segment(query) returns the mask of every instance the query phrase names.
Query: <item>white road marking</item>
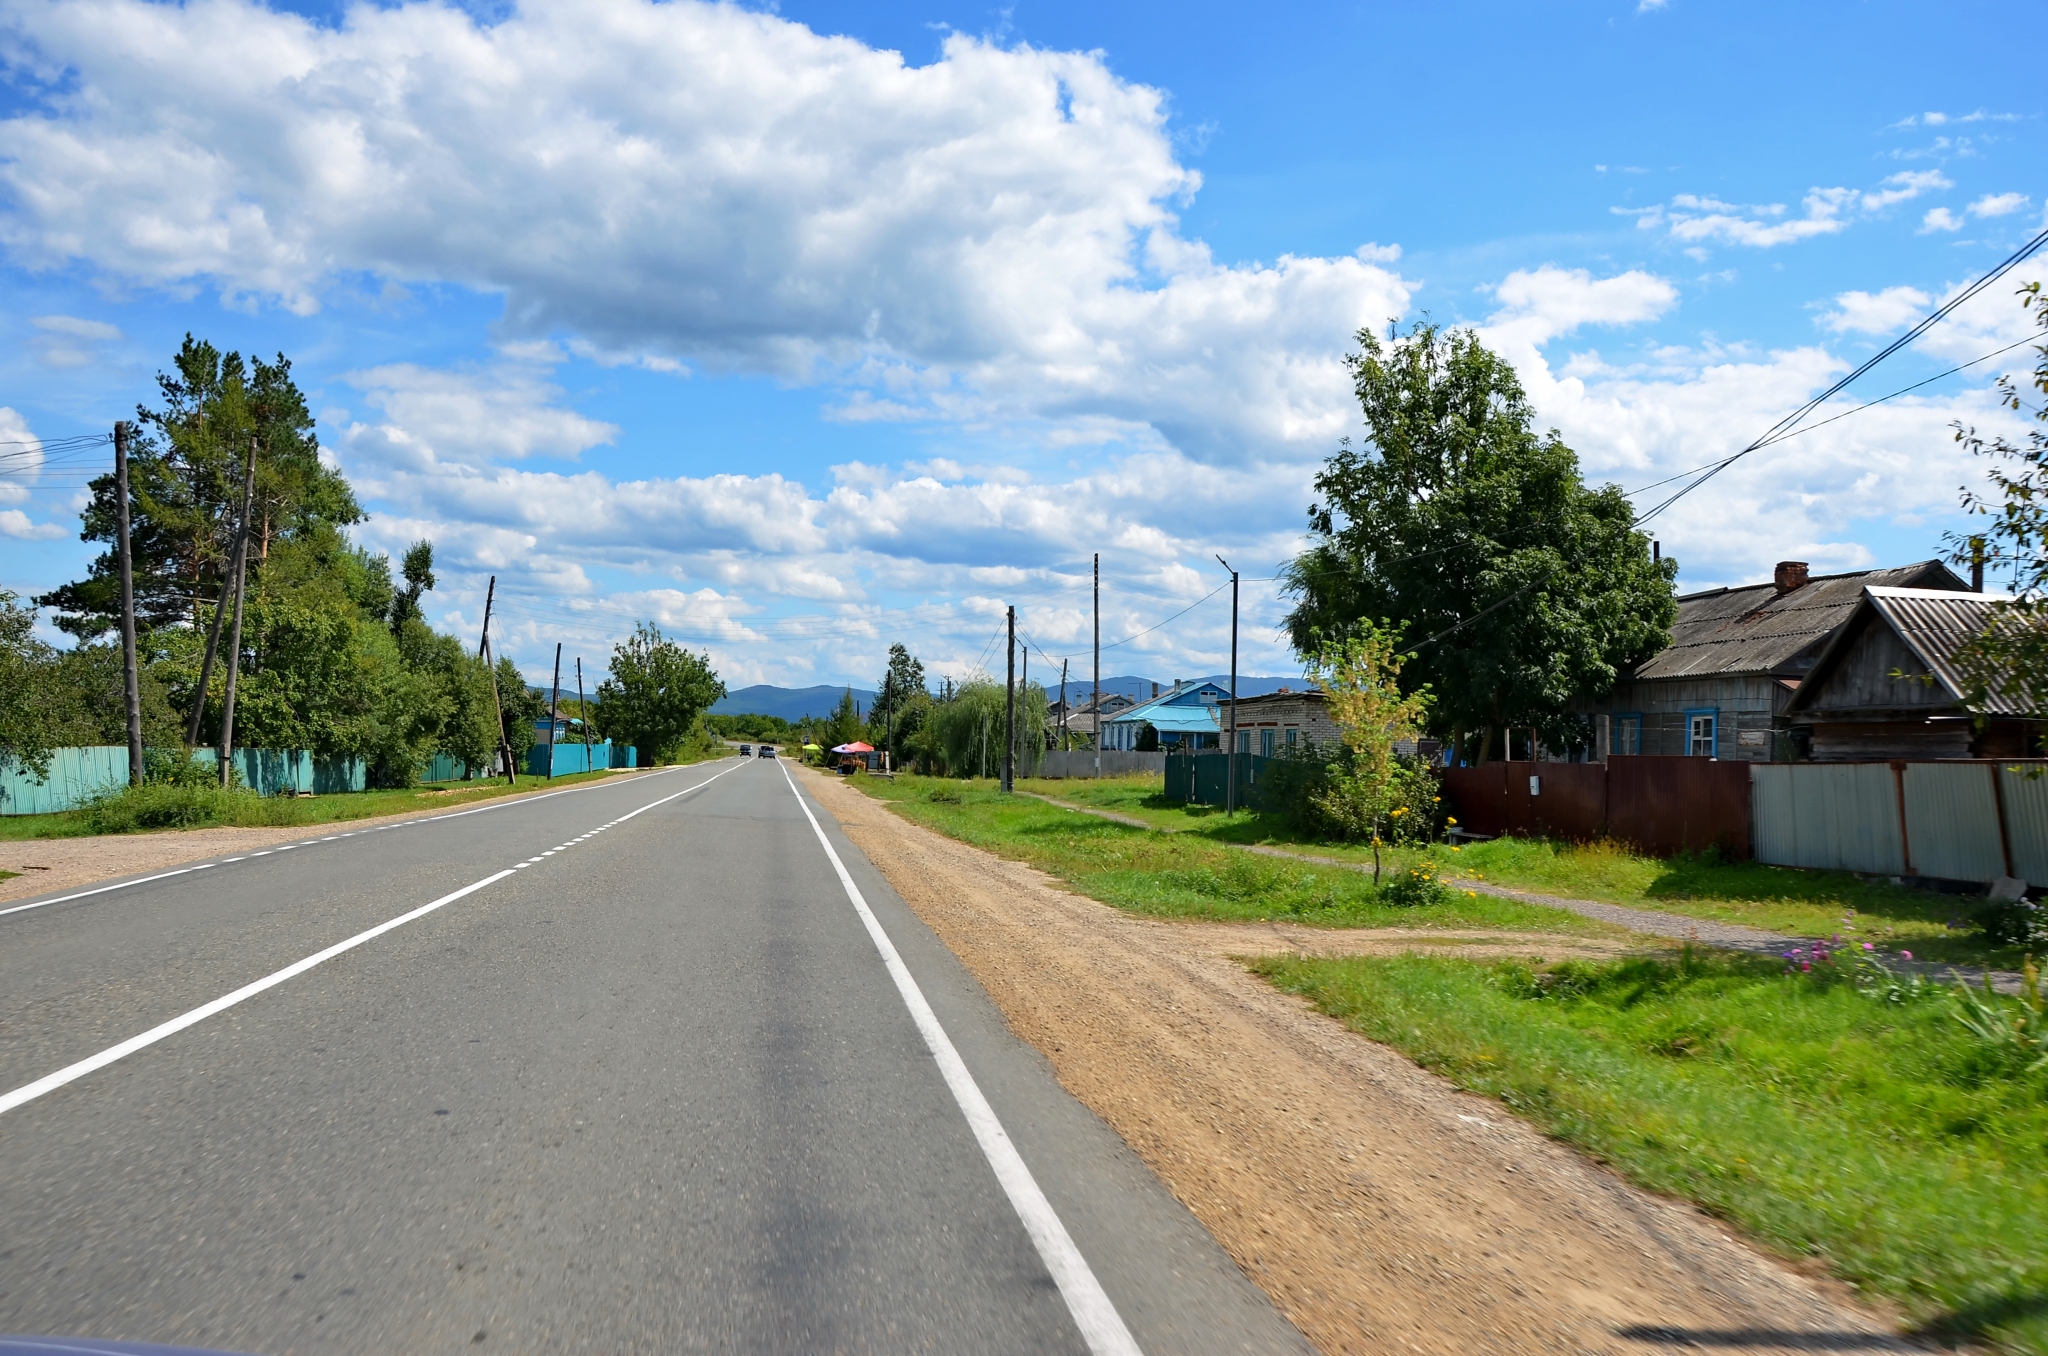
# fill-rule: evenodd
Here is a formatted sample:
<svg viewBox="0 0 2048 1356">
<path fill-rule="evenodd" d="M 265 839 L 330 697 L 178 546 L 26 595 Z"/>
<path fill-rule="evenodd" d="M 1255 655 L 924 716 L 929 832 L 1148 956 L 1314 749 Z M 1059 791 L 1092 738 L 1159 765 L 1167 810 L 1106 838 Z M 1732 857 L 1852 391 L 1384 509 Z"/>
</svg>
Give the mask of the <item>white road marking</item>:
<svg viewBox="0 0 2048 1356">
<path fill-rule="evenodd" d="M 1143 1356 L 1138 1345 L 994 1113 L 908 969 L 784 766 L 783 774 L 883 960 L 885 966 L 986 1157 L 1058 1287 L 1091 1351 L 1098 1356 Z"/>
<path fill-rule="evenodd" d="M 572 794 L 621 784 L 607 782 L 586 784 L 558 791 L 501 800 L 491 804 L 395 825 L 381 825 L 336 835 L 340 838 L 364 835 L 392 827 L 405 827 L 417 824 L 434 823 L 453 818 L 535 802 L 557 796 Z M 50 899 L 36 901 L 0 910 L 0 916 L 47 907 L 115 890 L 129 888 L 188 873 L 204 868 L 192 865 L 148 876 L 104 885 Z M 269 855 L 267 851 L 227 858 L 207 865 L 227 864 L 242 861 L 254 856 Z M 663 775 L 681 769 L 666 769 L 650 775 Z M 715 777 L 699 785 L 708 785 Z"/>
<path fill-rule="evenodd" d="M 514 874 L 516 867 L 504 869 L 358 934 L 78 1062 L 0 1096 L 1 1115 L 154 1044 L 376 938 Z M 622 817 L 619 823 L 707 786 L 725 773 L 720 773 L 708 780 L 643 806 Z"/>
</svg>

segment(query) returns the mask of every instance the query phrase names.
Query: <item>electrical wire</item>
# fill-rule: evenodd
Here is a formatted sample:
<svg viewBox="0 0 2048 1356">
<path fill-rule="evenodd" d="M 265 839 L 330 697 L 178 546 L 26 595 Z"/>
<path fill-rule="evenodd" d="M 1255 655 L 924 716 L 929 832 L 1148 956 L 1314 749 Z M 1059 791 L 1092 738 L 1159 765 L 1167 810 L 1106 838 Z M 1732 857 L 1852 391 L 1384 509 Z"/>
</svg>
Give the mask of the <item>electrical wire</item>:
<svg viewBox="0 0 2048 1356">
<path fill-rule="evenodd" d="M 1636 518 L 1636 527 L 1646 523 L 1752 452 L 1791 436 L 1811 412 L 1907 345 L 2048 243 L 2048 229 L 2043 230 L 1983 275 L 1828 388 L 1765 430 L 1763 434 L 1733 455 L 1711 465 L 1699 477 Z"/>
</svg>

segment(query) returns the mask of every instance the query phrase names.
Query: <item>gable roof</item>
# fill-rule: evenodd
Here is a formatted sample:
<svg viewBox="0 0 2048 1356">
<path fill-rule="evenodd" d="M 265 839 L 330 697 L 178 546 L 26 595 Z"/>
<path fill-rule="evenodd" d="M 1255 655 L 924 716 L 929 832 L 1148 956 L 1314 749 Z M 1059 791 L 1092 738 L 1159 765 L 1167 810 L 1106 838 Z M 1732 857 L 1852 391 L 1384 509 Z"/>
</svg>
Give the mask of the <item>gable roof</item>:
<svg viewBox="0 0 2048 1356">
<path fill-rule="evenodd" d="M 1868 586 L 1858 609 L 1829 643 L 1788 705 L 1788 712 L 1806 710 L 1871 619 L 1887 624 L 1952 700 L 1977 715 L 2034 716 L 2017 697 L 1993 690 L 1981 707 L 1968 707 L 1964 697 L 1968 684 L 1956 667 L 1956 657 L 1965 643 L 1983 633 L 2005 601 L 2001 596 L 1957 591 Z"/>
<path fill-rule="evenodd" d="M 1964 582 L 1939 561 L 1928 560 L 1910 566 L 1813 577 L 1801 588 L 1782 593 L 1771 583 L 1712 590 L 1680 597 L 1670 645 L 1639 667 L 1632 676 L 1640 680 L 1773 673 L 1797 676 L 1855 614 L 1868 587 L 1962 591 Z"/>
</svg>

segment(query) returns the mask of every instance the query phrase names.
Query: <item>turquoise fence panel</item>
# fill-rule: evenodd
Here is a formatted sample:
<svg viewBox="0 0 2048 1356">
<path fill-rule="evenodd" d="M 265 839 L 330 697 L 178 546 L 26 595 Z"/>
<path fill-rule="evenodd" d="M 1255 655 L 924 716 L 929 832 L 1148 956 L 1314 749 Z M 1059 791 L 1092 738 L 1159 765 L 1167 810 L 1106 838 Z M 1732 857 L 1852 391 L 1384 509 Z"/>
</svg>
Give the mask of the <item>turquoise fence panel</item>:
<svg viewBox="0 0 2048 1356">
<path fill-rule="evenodd" d="M 466 763 L 450 754 L 444 752 L 435 754 L 427 763 L 422 774 L 422 780 L 429 782 L 441 782 L 462 779 L 469 773 Z M 480 775 L 484 769 L 478 769 Z"/>
<path fill-rule="evenodd" d="M 53 750 L 47 778 L 39 784 L 25 768 L 10 760 L 0 775 L 0 814 L 17 815 L 52 813 L 74 807 L 103 792 L 117 789 L 128 781 L 128 749 L 124 746 L 94 746 Z"/>
<path fill-rule="evenodd" d="M 1169 753 L 1165 755 L 1164 794 L 1168 799 L 1203 805 L 1223 805 L 1229 773 L 1229 753 L 1225 752 Z M 1261 808 L 1258 785 L 1265 766 L 1272 760 L 1260 755 L 1241 753 L 1237 757 L 1238 794 L 1235 799 L 1239 807 Z"/>
<path fill-rule="evenodd" d="M 54 750 L 47 779 L 38 784 L 23 768 L 11 763 L 0 774 L 0 816 L 53 813 L 78 807 L 100 794 L 118 789 L 128 781 L 128 749 L 120 746 L 91 746 Z M 325 794 L 364 790 L 366 785 L 366 766 L 362 759 L 317 759 L 307 751 L 237 749 L 233 758 L 240 784 L 263 795 L 306 793 Z M 218 766 L 217 752 L 210 748 L 194 749 L 192 758 L 209 768 Z"/>
<path fill-rule="evenodd" d="M 613 744 L 608 740 L 596 744 L 568 743 L 534 745 L 529 751 L 525 766 L 530 776 L 550 776 L 550 760 L 552 755 L 552 775 L 563 776 L 591 771 L 636 767 L 638 751 L 631 746 Z"/>
</svg>

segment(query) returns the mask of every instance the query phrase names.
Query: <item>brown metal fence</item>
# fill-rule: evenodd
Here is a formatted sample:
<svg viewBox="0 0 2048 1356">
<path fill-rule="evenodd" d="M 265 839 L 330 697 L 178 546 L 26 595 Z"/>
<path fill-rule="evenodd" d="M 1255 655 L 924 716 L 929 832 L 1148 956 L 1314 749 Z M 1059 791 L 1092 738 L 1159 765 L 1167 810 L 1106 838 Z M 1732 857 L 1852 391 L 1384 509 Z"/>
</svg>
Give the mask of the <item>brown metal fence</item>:
<svg viewBox="0 0 2048 1356">
<path fill-rule="evenodd" d="M 1750 856 L 1750 785 L 1748 764 L 1678 756 L 1616 756 L 1607 764 L 1499 762 L 1476 767 L 1447 769 L 1444 775 L 1445 797 L 1462 827 L 1479 834 L 1558 838 L 1579 841 L 1613 838 L 1656 856 L 1716 847 L 1726 856 L 1743 860 Z"/>
</svg>

